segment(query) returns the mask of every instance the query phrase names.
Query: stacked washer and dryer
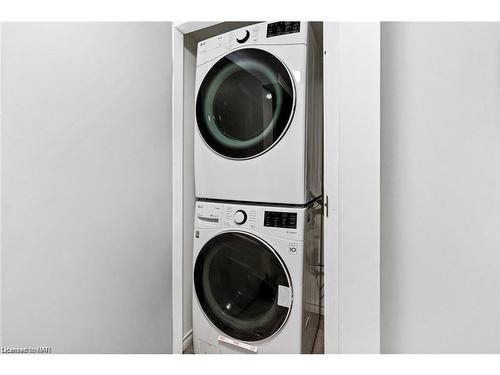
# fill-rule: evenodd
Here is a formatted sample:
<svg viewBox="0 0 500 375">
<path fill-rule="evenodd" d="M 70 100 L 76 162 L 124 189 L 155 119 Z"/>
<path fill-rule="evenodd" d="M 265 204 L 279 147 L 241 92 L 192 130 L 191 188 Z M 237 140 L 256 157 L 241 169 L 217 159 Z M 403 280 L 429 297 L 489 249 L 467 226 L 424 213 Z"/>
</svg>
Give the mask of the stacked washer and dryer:
<svg viewBox="0 0 500 375">
<path fill-rule="evenodd" d="M 198 44 L 196 70 L 195 191 L 196 201 L 194 244 L 193 343 L 195 353 L 311 353 L 320 318 L 322 246 L 322 55 L 309 22 L 265 22 L 246 27 L 211 38 Z"/>
</svg>

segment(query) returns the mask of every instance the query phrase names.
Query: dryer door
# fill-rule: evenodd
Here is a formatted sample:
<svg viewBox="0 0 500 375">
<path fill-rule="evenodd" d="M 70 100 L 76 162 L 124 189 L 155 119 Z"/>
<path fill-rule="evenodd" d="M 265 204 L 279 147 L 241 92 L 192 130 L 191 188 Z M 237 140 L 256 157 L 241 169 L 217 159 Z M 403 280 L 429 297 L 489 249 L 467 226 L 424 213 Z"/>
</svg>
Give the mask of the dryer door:
<svg viewBox="0 0 500 375">
<path fill-rule="evenodd" d="M 285 323 L 290 312 L 292 300 L 290 280 L 287 270 L 276 252 L 267 244 L 253 235 L 240 232 L 226 232 L 214 237 L 206 243 L 196 259 L 194 273 L 194 282 L 197 298 L 208 319 L 223 333 L 233 338 L 244 341 L 259 341 L 274 335 Z"/>
<path fill-rule="evenodd" d="M 281 61 L 270 53 L 259 49 L 249 48 L 231 52 L 219 60 L 208 72 L 201 85 L 197 96 L 196 115 L 199 131 L 208 146 L 217 153 L 225 157 L 235 159 L 245 159 L 254 157 L 265 152 L 275 145 L 285 133 L 293 116 L 295 99 L 293 81 L 287 69 Z"/>
</svg>

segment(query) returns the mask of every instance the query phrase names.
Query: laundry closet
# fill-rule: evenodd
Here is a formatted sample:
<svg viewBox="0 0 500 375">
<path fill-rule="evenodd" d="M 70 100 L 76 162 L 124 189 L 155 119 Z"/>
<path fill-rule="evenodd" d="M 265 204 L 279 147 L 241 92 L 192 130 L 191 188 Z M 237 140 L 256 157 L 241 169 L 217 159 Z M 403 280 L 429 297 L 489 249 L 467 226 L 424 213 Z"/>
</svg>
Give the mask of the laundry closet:
<svg viewBox="0 0 500 375">
<path fill-rule="evenodd" d="M 182 351 L 203 353 L 320 353 L 339 350 L 339 320 L 345 314 L 345 327 L 352 331 L 344 339 L 346 351 L 352 339 L 352 350 L 378 351 L 378 250 L 375 243 L 358 251 L 355 238 L 346 240 L 345 275 L 337 273 L 339 250 L 333 233 L 338 226 L 337 208 L 338 176 L 333 175 L 340 156 L 332 151 L 336 137 L 333 132 L 340 130 L 335 106 L 324 112 L 323 95 L 334 101 L 340 86 L 324 84 L 324 62 L 350 70 L 360 79 L 359 86 L 343 88 L 342 95 L 357 95 L 359 107 L 367 106 L 362 119 L 353 114 L 343 117 L 346 128 L 361 126 L 370 138 L 378 134 L 378 30 L 375 24 L 342 29 L 346 43 L 339 46 L 341 32 L 336 25 L 326 30 L 321 22 L 270 22 L 248 23 L 227 22 L 214 24 L 190 23 L 177 25 L 174 34 L 174 57 L 182 54 L 183 64 L 174 69 L 174 124 L 182 124 L 182 129 L 174 127 L 174 156 L 183 160 L 183 168 L 177 170 L 180 182 L 174 188 L 174 196 L 182 197 L 182 233 L 174 228 L 174 249 L 184 249 L 173 257 L 183 258 L 183 269 L 174 269 L 174 280 L 183 280 L 182 304 L 174 304 L 174 316 L 182 316 L 183 326 L 173 327 L 179 348 L 182 336 Z M 369 177 L 377 184 L 378 145 L 365 144 L 362 150 L 352 140 L 354 145 L 341 148 L 345 155 L 355 154 L 351 161 L 344 163 L 343 174 L 369 158 L 376 168 Z M 377 190 L 360 186 L 351 198 L 346 194 L 346 212 L 367 209 L 347 200 L 373 202 L 373 213 L 377 212 Z M 341 290 L 334 286 L 350 272 L 356 272 L 364 263 L 370 264 L 363 277 Z M 229 276 L 230 268 L 244 275 L 252 275 L 256 292 L 260 285 L 269 285 L 269 295 L 251 295 L 252 281 Z M 232 318 L 230 314 L 246 314 L 230 303 L 244 291 L 249 295 L 240 297 L 242 306 L 250 306 L 248 321 Z M 347 297 L 351 288 L 371 296 L 361 305 Z M 238 250 L 221 256 L 220 262 L 212 253 L 224 254 L 230 247 L 243 250 L 240 260 L 236 260 Z M 327 194 L 323 195 L 323 157 L 330 164 L 325 176 Z M 365 233 L 377 235 L 377 228 L 368 219 Z M 324 254 L 323 225 L 331 235 L 326 235 L 328 254 Z M 339 72 L 333 69 L 326 73 L 332 81 Z M 341 50 L 346 62 L 333 55 Z M 367 178 L 362 172 L 357 174 L 360 182 Z M 270 268 L 259 272 L 259 264 Z M 325 343 L 325 332 L 332 338 Z M 345 298 L 342 311 L 339 301 Z M 323 142 L 324 131 L 329 141 Z M 182 104 L 183 112 L 175 112 Z M 323 144 L 330 148 L 323 152 Z M 357 60 L 353 65 L 347 59 Z"/>
</svg>

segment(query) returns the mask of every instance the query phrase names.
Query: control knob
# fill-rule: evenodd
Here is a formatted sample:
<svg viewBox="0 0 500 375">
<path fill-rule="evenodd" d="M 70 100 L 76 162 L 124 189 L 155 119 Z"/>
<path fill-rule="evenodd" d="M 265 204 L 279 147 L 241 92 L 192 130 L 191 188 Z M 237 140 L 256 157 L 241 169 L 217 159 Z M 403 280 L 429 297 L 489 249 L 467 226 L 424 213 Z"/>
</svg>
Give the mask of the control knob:
<svg viewBox="0 0 500 375">
<path fill-rule="evenodd" d="M 240 225 L 244 224 L 247 220 L 247 216 L 246 212 L 242 210 L 239 210 L 235 212 L 233 216 L 233 219 L 236 224 Z"/>
<path fill-rule="evenodd" d="M 241 30 L 237 32 L 236 37 L 237 42 L 241 44 L 246 42 L 249 38 L 250 36 L 250 32 L 247 30 Z"/>
</svg>

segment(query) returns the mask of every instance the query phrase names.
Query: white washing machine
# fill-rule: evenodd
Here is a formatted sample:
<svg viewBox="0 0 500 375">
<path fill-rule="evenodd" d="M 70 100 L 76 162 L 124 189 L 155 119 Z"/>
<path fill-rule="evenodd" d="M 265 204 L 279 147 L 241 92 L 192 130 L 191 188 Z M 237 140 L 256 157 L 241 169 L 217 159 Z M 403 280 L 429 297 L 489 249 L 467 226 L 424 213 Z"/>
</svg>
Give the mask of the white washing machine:
<svg viewBox="0 0 500 375">
<path fill-rule="evenodd" d="M 196 73 L 195 193 L 198 198 L 253 202 L 261 202 L 291 204 L 306 204 L 322 194 L 322 53 L 317 43 L 310 22 L 267 22 L 249 26 L 202 41 L 198 44 Z"/>
<path fill-rule="evenodd" d="M 193 303 L 193 344 L 195 353 L 311 353 L 318 328 L 320 312 L 321 256 L 321 233 L 322 221 L 321 206 L 317 201 L 305 208 L 235 204 L 204 201 L 196 201 L 196 210 L 194 244 Z"/>
</svg>

